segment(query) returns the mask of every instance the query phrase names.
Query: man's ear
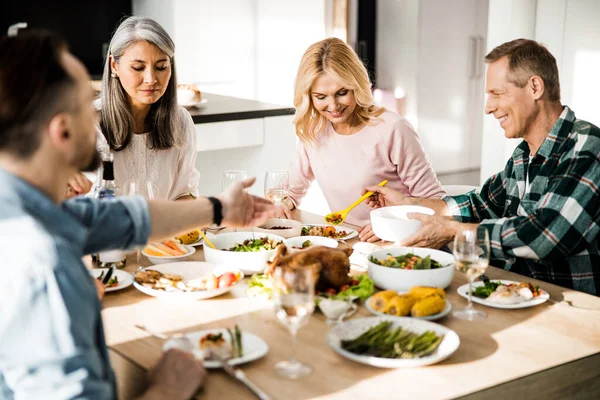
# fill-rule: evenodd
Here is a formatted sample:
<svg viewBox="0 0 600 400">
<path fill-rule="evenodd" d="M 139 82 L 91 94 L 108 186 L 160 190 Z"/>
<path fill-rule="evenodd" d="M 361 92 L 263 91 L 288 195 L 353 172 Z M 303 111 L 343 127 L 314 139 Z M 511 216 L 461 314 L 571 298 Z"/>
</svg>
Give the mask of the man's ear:
<svg viewBox="0 0 600 400">
<path fill-rule="evenodd" d="M 70 120 L 70 116 L 66 113 L 61 113 L 55 115 L 50 121 L 48 128 L 48 132 L 49 138 L 51 142 L 55 147 L 60 148 L 62 147 L 70 140 L 71 136 L 69 132 Z"/>
<path fill-rule="evenodd" d="M 532 93 L 533 99 L 536 100 L 540 99 L 543 95 L 545 91 L 545 86 L 544 82 L 542 78 L 536 75 L 535 75 L 530 78 L 529 82 L 529 86 Z"/>
</svg>

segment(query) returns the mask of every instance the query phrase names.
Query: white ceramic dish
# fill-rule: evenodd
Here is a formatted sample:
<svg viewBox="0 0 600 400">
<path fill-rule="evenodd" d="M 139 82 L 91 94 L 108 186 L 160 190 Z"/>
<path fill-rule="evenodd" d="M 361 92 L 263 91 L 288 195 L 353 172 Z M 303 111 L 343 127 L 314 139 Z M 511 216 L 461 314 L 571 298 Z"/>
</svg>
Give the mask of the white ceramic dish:
<svg viewBox="0 0 600 400">
<path fill-rule="evenodd" d="M 185 103 L 179 102 L 179 104 L 186 108 L 196 108 L 200 109 L 205 107 L 208 102 L 208 101 L 205 97 L 198 102 L 193 102 Z"/>
<path fill-rule="evenodd" d="M 191 246 L 195 247 L 204 245 L 204 240 L 201 235 L 198 240 L 196 242 L 188 244 L 187 246 Z M 206 232 L 205 235 L 208 239 L 208 240 L 212 242 L 212 241 L 216 236 L 215 234 L 208 232 Z"/>
<path fill-rule="evenodd" d="M 119 282 L 117 286 L 105 288 L 105 292 L 111 292 L 121 290 L 131 286 L 133 282 L 133 278 L 131 274 L 125 271 L 115 269 L 112 276 L 117 278 Z M 108 272 L 109 268 L 95 268 L 91 270 L 90 269 L 90 273 L 94 278 L 98 278 L 104 271 L 104 275 Z"/>
<path fill-rule="evenodd" d="M 154 264 L 158 264 L 171 263 L 184 260 L 194 254 L 197 250 L 192 246 L 186 245 L 184 246 L 188 249 L 188 253 L 178 256 L 152 256 L 147 254 L 143 248 L 141 253 L 148 258 L 148 260 Z"/>
<path fill-rule="evenodd" d="M 268 345 L 263 339 L 253 334 L 242 330 L 242 343 L 243 353 L 242 357 L 232 358 L 228 360 L 231 365 L 236 365 L 246 363 L 260 358 L 266 355 L 269 349 Z M 222 368 L 220 362 L 215 360 L 205 359 L 203 352 L 199 347 L 199 342 L 202 337 L 210 333 L 216 334 L 223 333 L 223 337 L 227 342 L 231 341 L 226 329 L 209 329 L 190 333 L 185 335 L 197 348 L 192 352 L 197 359 L 204 359 L 203 363 L 205 368 L 212 369 Z M 163 347 L 163 352 L 174 346 L 172 341 L 166 341 Z"/>
<path fill-rule="evenodd" d="M 495 308 L 506 309 L 516 309 L 532 307 L 546 302 L 550 297 L 549 293 L 545 291 L 538 296 L 532 299 L 531 300 L 513 304 L 501 304 L 474 296 L 472 296 L 472 301 L 476 303 Z M 468 290 L 469 284 L 464 284 L 457 289 L 458 294 L 463 297 L 468 299 Z M 520 283 L 520 282 L 505 280 L 490 280 L 493 282 L 500 282 L 506 285 Z M 485 284 L 481 281 L 473 282 L 473 288 L 479 287 Z"/>
<path fill-rule="evenodd" d="M 165 273 L 181 275 L 185 281 L 199 278 L 212 273 L 219 276 L 225 272 L 232 272 L 241 274 L 241 278 L 234 284 L 228 287 L 211 290 L 191 292 L 169 292 L 145 287 L 134 281 L 133 284 L 135 288 L 148 295 L 170 302 L 186 302 L 210 298 L 222 295 L 230 290 L 240 282 L 241 282 L 244 276 L 242 272 L 238 269 L 225 266 L 217 266 L 204 262 L 199 262 L 192 261 L 188 262 L 180 262 L 156 265 L 144 268 L 144 270 L 150 269 Z"/>
<path fill-rule="evenodd" d="M 376 367 L 385 368 L 417 367 L 429 365 L 437 363 L 451 356 L 458 348 L 460 344 L 459 336 L 453 331 L 443 326 L 436 323 L 419 319 L 403 317 L 367 317 L 365 318 L 354 319 L 338 324 L 333 327 L 328 335 L 328 343 L 331 348 L 339 354 L 351 360 Z M 356 338 L 367 330 L 386 320 L 392 321 L 394 327 L 401 327 L 418 334 L 430 330 L 439 335 L 445 335 L 437 350 L 430 355 L 425 357 L 413 359 L 392 359 L 360 355 L 342 349 L 340 344 L 341 340 L 347 340 Z"/>
<path fill-rule="evenodd" d="M 414 286 L 424 286 L 444 288 L 449 287 L 455 272 L 453 255 L 448 253 L 437 250 L 425 248 L 399 247 L 393 247 L 374 251 L 370 256 L 380 260 L 386 259 L 389 253 L 394 257 L 410 253 L 423 257 L 430 256 L 431 259 L 440 263 L 444 267 L 440 268 L 425 270 L 412 270 L 382 266 L 369 261 L 368 275 L 379 288 L 393 290 L 400 292 L 407 292 Z"/>
<path fill-rule="evenodd" d="M 365 272 L 368 270 L 369 262 L 368 258 L 371 253 L 377 250 L 381 249 L 381 247 L 372 243 L 364 242 L 356 242 L 352 247 L 354 251 L 349 258 L 351 265 L 351 269 L 360 272 Z"/>
<path fill-rule="evenodd" d="M 266 234 L 275 235 L 280 236 L 284 238 L 289 238 L 299 236 L 301 235 L 302 223 L 294 220 L 278 218 L 269 219 L 263 226 L 253 228 L 254 231 Z M 290 229 L 269 229 L 272 227 L 278 227 L 276 226 L 290 227 Z"/>
<path fill-rule="evenodd" d="M 425 207 L 417 206 L 390 206 L 376 209 L 370 212 L 370 218 L 373 231 L 378 238 L 385 240 L 398 243 L 404 239 L 416 233 L 422 226 L 421 222 L 407 217 L 407 213 L 420 213 L 430 215 L 434 215 L 434 210 Z"/>
<path fill-rule="evenodd" d="M 335 240 L 347 240 L 356 237 L 359 233 L 355 230 L 347 227 L 341 226 L 336 226 L 328 224 L 307 224 L 302 226 L 304 227 L 321 226 L 323 227 L 328 226 L 334 226 L 337 232 L 345 231 L 347 234 L 346 236 L 338 238 L 335 238 Z"/>
<path fill-rule="evenodd" d="M 377 316 L 388 317 L 393 319 L 402 318 L 413 318 L 425 320 L 437 320 L 442 318 L 450 313 L 452 309 L 451 303 L 446 298 L 445 301 L 446 305 L 442 311 L 436 314 L 431 315 L 427 316 L 417 317 L 406 316 L 408 317 L 402 317 L 386 314 L 382 312 L 376 311 L 371 307 L 370 303 L 373 296 L 370 296 L 365 302 L 365 306 L 369 312 Z"/>
<path fill-rule="evenodd" d="M 320 236 L 298 236 L 296 237 L 288 238 L 283 242 L 288 246 L 293 248 L 296 250 L 302 250 L 301 247 L 303 243 L 307 240 L 311 242 L 311 246 L 310 246 L 305 249 L 315 246 L 323 246 L 333 248 L 338 248 L 338 241 L 334 239 Z"/>
<path fill-rule="evenodd" d="M 267 234 L 256 232 L 234 232 L 221 234 L 216 237 L 212 241 L 216 248 L 215 250 L 208 246 L 204 246 L 204 255 L 207 262 L 214 264 L 222 264 L 238 268 L 246 274 L 262 273 L 268 260 L 275 254 L 276 250 L 261 251 L 255 252 L 237 252 L 225 250 L 233 247 L 237 244 L 241 243 L 248 239 L 267 237 L 283 242 L 284 238 L 280 236 Z"/>
</svg>

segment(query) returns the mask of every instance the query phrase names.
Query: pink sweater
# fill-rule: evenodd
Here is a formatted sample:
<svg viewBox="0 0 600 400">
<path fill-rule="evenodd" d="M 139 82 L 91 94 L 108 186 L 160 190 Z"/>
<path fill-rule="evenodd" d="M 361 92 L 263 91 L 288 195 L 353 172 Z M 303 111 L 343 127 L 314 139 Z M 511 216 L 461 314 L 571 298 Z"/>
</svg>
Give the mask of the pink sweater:
<svg viewBox="0 0 600 400">
<path fill-rule="evenodd" d="M 298 142 L 296 155 L 290 166 L 290 190 L 293 201 L 298 205 L 306 193 L 311 182 L 316 179 L 320 186 L 331 210 L 338 211 L 347 207 L 362 195 L 366 186 L 377 184 L 385 179 L 389 181 L 387 186 L 413 197 L 442 197 L 445 193 L 433 170 L 416 132 L 406 120 L 394 112 L 387 111 L 378 118 L 382 120 L 374 125 L 368 125 L 353 135 L 338 135 L 329 122 L 324 132 L 318 135 L 316 144 Z M 370 223 L 370 207 L 363 203 L 349 212 L 346 222 L 362 226 Z"/>
</svg>

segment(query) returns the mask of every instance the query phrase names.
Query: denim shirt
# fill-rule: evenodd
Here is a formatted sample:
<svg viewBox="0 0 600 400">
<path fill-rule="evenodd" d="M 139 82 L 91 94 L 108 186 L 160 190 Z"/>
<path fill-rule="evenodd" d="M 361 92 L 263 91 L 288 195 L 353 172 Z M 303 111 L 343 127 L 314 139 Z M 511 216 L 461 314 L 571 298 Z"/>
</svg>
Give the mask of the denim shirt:
<svg viewBox="0 0 600 400">
<path fill-rule="evenodd" d="M 101 317 L 101 307 L 95 286 L 81 259 L 83 255 L 114 248 L 129 248 L 146 244 L 150 231 L 150 220 L 147 203 L 140 197 L 101 200 L 82 198 L 65 201 L 59 206 L 37 188 L 0 168 L 0 399 L 113 399 L 117 397 L 114 373 L 110 366 Z"/>
</svg>

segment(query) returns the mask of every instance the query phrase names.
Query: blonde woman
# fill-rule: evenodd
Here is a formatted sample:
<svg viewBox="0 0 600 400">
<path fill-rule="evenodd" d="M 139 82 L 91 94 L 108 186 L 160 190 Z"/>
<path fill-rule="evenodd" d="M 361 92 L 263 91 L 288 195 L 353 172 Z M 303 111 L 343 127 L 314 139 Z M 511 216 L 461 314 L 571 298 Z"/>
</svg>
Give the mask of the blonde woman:
<svg viewBox="0 0 600 400">
<path fill-rule="evenodd" d="M 199 172 L 195 169 L 196 155 L 196 130 L 190 114 L 182 107 L 177 104 L 174 44 L 166 31 L 156 22 L 150 18 L 133 16 L 126 19 L 119 25 L 111 40 L 103 74 L 101 97 L 98 105 L 101 117 L 98 147 L 102 153 L 112 152 L 114 156 L 115 181 L 121 188 L 130 188 L 131 182 L 136 184 L 138 193 L 149 197 L 150 186 L 153 199 L 168 200 L 188 199 L 198 196 Z"/>
<path fill-rule="evenodd" d="M 298 71 L 295 84 L 294 104 L 296 111 L 294 121 L 296 133 L 299 138 L 296 155 L 290 166 L 290 199 L 279 211 L 280 216 L 291 217 L 290 210 L 298 206 L 312 181 L 316 179 L 332 211 L 344 209 L 365 192 L 364 188 L 388 179 L 387 186 L 413 197 L 440 197 L 445 194 L 430 164 L 417 134 L 409 123 L 396 113 L 374 105 L 371 92 L 371 86 L 366 69 L 351 47 L 338 38 L 328 38 L 310 46 L 302 58 Z M 348 215 L 346 221 L 363 227 L 359 233 L 360 240 L 372 242 L 379 240 L 371 230 L 369 214 L 371 208 L 363 202 Z"/>
</svg>

